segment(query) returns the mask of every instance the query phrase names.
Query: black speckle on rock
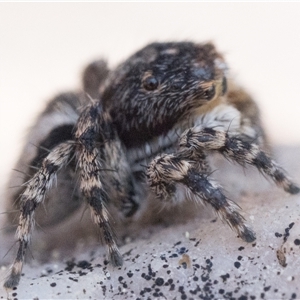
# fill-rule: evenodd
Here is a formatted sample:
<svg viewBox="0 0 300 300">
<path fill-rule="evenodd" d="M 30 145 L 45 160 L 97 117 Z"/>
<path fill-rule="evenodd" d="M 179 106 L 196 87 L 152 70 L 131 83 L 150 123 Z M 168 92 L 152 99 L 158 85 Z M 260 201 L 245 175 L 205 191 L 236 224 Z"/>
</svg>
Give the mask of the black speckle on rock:
<svg viewBox="0 0 300 300">
<path fill-rule="evenodd" d="M 185 300 L 186 298 L 187 300 L 187 296 L 184 290 L 184 286 L 179 286 L 178 290 L 181 294 L 181 299 Z"/>
<path fill-rule="evenodd" d="M 242 256 L 238 256 L 237 258 L 239 261 L 242 260 L 243 257 Z"/>
<path fill-rule="evenodd" d="M 199 278 L 196 276 L 194 276 L 193 279 L 194 281 L 198 281 Z"/>
<path fill-rule="evenodd" d="M 68 261 L 66 262 L 67 268 L 66 266 L 65 271 L 72 271 L 73 269 L 76 265 L 74 261 L 72 260 L 73 261 Z"/>
<path fill-rule="evenodd" d="M 199 245 L 200 241 L 200 240 L 196 242 L 194 246 L 197 247 Z"/>
<path fill-rule="evenodd" d="M 241 247 L 238 248 L 239 251 L 241 251 L 245 249 L 242 245 Z"/>
<path fill-rule="evenodd" d="M 157 292 L 154 292 L 153 295 L 155 298 L 161 297 L 160 296 L 161 293 Z"/>
<path fill-rule="evenodd" d="M 164 284 L 164 279 L 160 277 L 158 277 L 157 279 L 156 277 L 155 283 L 156 285 L 161 286 Z"/>
<path fill-rule="evenodd" d="M 293 222 L 289 224 L 289 229 L 291 229 L 294 225 L 296 223 Z"/>
<path fill-rule="evenodd" d="M 125 279 L 121 276 L 119 276 L 118 281 L 121 282 L 123 281 L 121 280 Z"/>
<path fill-rule="evenodd" d="M 78 282 L 78 279 L 71 277 L 67 278 L 75 282 Z"/>
<path fill-rule="evenodd" d="M 56 283 L 54 282 L 50 284 L 51 287 L 55 287 L 56 285 Z"/>
<path fill-rule="evenodd" d="M 225 290 L 224 292 L 224 289 L 219 289 L 219 294 L 224 294 Z"/>
<path fill-rule="evenodd" d="M 167 262 L 167 260 L 165 254 L 163 254 L 160 256 L 161 260 L 162 260 L 166 262 Z"/>
<path fill-rule="evenodd" d="M 156 276 L 156 272 L 153 271 L 150 263 L 148 266 L 148 275 L 152 277 L 155 277 Z"/>
<path fill-rule="evenodd" d="M 181 249 L 177 249 L 178 254 L 183 254 L 187 252 L 188 250 L 184 247 L 179 248 Z"/>
<path fill-rule="evenodd" d="M 187 264 L 188 263 L 184 262 L 183 261 L 182 266 L 184 269 L 187 269 Z"/>
<path fill-rule="evenodd" d="M 151 276 L 147 275 L 144 273 L 143 274 L 142 272 L 141 277 L 148 281 L 149 280 L 151 279 Z"/>
<path fill-rule="evenodd" d="M 284 241 L 285 242 L 286 242 L 288 237 L 289 237 L 290 233 L 289 234 L 290 228 L 291 230 L 294 225 L 294 222 L 293 222 L 289 224 L 287 228 L 285 228 Z"/>
<path fill-rule="evenodd" d="M 130 270 L 127 274 L 127 275 L 130 279 L 133 275 L 133 274 Z"/>
<path fill-rule="evenodd" d="M 294 242 L 294 244 L 298 246 L 299 244 L 300 246 L 300 239 L 295 239 Z"/>
<path fill-rule="evenodd" d="M 281 234 L 277 232 L 275 232 L 275 237 L 282 237 L 282 234 Z"/>
<path fill-rule="evenodd" d="M 206 261 L 206 270 L 209 272 L 211 272 L 213 264 L 210 259 L 206 259 L 205 263 Z"/>
<path fill-rule="evenodd" d="M 89 261 L 83 260 L 81 261 L 79 261 L 77 265 L 79 268 L 85 269 L 91 266 L 91 263 L 87 262 Z"/>
<path fill-rule="evenodd" d="M 175 253 L 170 256 L 169 257 L 169 258 L 173 258 L 178 257 L 178 254 Z"/>
<path fill-rule="evenodd" d="M 240 268 L 241 264 L 240 262 L 236 261 L 235 263 L 234 261 L 234 265 L 236 268 Z"/>
<path fill-rule="evenodd" d="M 106 285 L 102 285 L 103 283 L 102 282 L 100 283 L 101 285 L 102 290 L 104 297 L 106 294 L 107 289 Z"/>
<path fill-rule="evenodd" d="M 292 299 L 296 299 L 297 297 L 296 293 L 293 293 L 291 296 Z"/>
<path fill-rule="evenodd" d="M 227 296 L 231 297 L 230 298 L 231 300 L 232 296 L 232 292 L 227 292 L 226 295 Z"/>
<path fill-rule="evenodd" d="M 269 287 L 264 287 L 264 290 L 265 292 L 270 290 L 271 286 L 267 286 Z"/>
<path fill-rule="evenodd" d="M 193 290 L 189 290 L 189 292 L 193 295 L 195 295 L 200 291 L 202 290 L 200 288 L 198 284 L 197 287 Z M 192 299 L 194 299 L 193 297 Z"/>
<path fill-rule="evenodd" d="M 219 276 L 222 278 L 223 282 L 227 282 L 225 281 L 231 276 L 227 273 L 224 275 Z"/>
</svg>

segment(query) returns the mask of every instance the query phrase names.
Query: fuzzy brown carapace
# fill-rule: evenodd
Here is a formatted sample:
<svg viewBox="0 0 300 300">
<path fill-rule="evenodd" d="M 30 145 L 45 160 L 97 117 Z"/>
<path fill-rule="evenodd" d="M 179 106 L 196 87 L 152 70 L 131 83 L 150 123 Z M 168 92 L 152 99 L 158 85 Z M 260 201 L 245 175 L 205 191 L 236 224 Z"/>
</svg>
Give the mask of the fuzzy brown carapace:
<svg viewBox="0 0 300 300">
<path fill-rule="evenodd" d="M 47 223 L 43 213 L 35 213 L 36 208 L 46 199 L 53 210 L 50 214 L 50 224 L 57 223 L 66 218 L 86 201 L 90 207 L 94 222 L 99 226 L 112 265 L 121 266 L 123 262 L 108 213 L 110 203 L 116 206 L 122 216 L 128 218 L 134 215 L 142 202 L 158 197 L 164 203 L 190 200 L 211 205 L 216 212 L 244 241 L 251 242 L 255 240 L 255 234 L 246 223 L 239 211 L 238 205 L 226 198 L 220 186 L 211 176 L 211 169 L 207 157 L 213 152 L 219 152 L 229 159 L 242 165 L 251 164 L 290 194 L 297 194 L 300 190 L 288 177 L 283 169 L 265 152 L 265 136 L 256 104 L 246 92 L 229 79 L 227 66 L 223 57 L 211 43 L 171 42 L 167 43 L 152 43 L 136 53 L 111 72 L 102 60 L 89 65 L 84 73 L 83 92 L 62 94 L 51 101 L 39 117 L 29 133 L 24 150 L 16 167 L 25 177 L 12 176 L 11 185 L 20 187 L 8 191 L 9 208 L 20 207 L 17 235 L 19 248 L 9 276 L 3 285 L 8 289 L 18 285 L 35 218 L 43 225 Z M 50 187 L 55 178 L 57 183 L 55 191 Z M 60 200 L 69 196 L 70 201 L 66 204 Z M 54 209 L 58 203 L 60 208 Z"/>
</svg>

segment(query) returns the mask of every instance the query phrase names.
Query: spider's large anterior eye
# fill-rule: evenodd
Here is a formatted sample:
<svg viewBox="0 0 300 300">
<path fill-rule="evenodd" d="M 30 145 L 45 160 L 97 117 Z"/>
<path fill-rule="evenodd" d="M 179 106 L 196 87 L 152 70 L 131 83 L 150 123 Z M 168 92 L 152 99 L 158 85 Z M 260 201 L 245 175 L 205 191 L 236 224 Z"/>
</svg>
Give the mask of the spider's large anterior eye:
<svg viewBox="0 0 300 300">
<path fill-rule="evenodd" d="M 158 80 L 153 76 L 151 75 L 143 79 L 143 86 L 146 90 L 151 91 L 156 90 L 159 84 Z"/>
<path fill-rule="evenodd" d="M 210 87 L 204 90 L 203 95 L 204 99 L 209 100 L 210 100 L 214 97 L 216 92 L 215 87 L 215 85 L 211 85 Z"/>
</svg>

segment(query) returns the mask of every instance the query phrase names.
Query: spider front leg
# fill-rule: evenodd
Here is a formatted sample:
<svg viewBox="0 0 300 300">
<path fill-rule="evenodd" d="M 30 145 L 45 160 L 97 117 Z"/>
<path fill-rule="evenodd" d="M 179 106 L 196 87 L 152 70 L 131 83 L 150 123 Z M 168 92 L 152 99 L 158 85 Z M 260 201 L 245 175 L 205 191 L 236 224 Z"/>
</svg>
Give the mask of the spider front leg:
<svg viewBox="0 0 300 300">
<path fill-rule="evenodd" d="M 108 248 L 109 257 L 113 265 L 118 266 L 123 265 L 122 257 L 117 247 L 115 235 L 109 221 L 108 212 L 105 205 L 108 201 L 107 196 L 102 183 L 101 173 L 104 168 L 100 161 L 100 155 L 95 143 L 99 138 L 99 134 L 105 130 L 108 116 L 103 112 L 100 104 L 97 102 L 87 107 L 87 108 L 82 112 L 77 124 L 75 135 L 77 145 L 76 154 L 80 171 L 80 190 L 90 206 L 94 221 L 102 230 L 104 240 Z"/>
<path fill-rule="evenodd" d="M 192 161 L 188 158 L 193 157 L 194 154 L 189 151 L 185 151 L 174 154 L 158 156 L 151 162 L 147 170 L 147 174 L 150 186 L 158 197 L 164 200 L 177 197 L 178 189 L 180 184 L 184 186 L 187 190 L 187 196 L 196 202 L 203 201 L 206 203 L 211 205 L 222 220 L 226 222 L 232 229 L 236 231 L 241 238 L 247 242 L 251 242 L 255 240 L 255 234 L 246 224 L 243 217 L 238 211 L 240 209 L 238 205 L 226 198 L 222 191 L 220 186 L 213 180 L 209 178 L 209 174 L 206 172 L 201 172 L 199 162 Z"/>
<path fill-rule="evenodd" d="M 16 258 L 11 268 L 11 272 L 4 284 L 4 288 L 12 288 L 18 285 L 20 278 L 24 261 L 25 255 L 30 239 L 31 232 L 34 226 L 34 214 L 37 207 L 44 199 L 45 193 L 51 186 L 53 180 L 60 169 L 67 164 L 74 152 L 74 143 L 70 141 L 59 144 L 53 149 L 43 161 L 41 167 L 31 180 L 26 184 L 26 188 L 21 198 L 21 210 L 17 232 L 17 235 L 19 243 L 19 247 Z"/>
<path fill-rule="evenodd" d="M 260 148 L 257 144 L 246 141 L 243 137 L 243 135 L 238 135 L 230 136 L 226 131 L 218 130 L 209 127 L 205 128 L 201 126 L 196 126 L 190 129 L 189 129 L 182 134 L 180 141 L 180 145 L 181 149 L 189 149 L 195 152 L 206 150 L 216 150 L 222 153 L 223 155 L 231 160 L 235 161 L 242 165 L 249 164 L 255 166 L 259 171 L 268 176 L 280 187 L 281 187 L 287 192 L 291 194 L 297 194 L 300 190 L 298 186 L 292 182 L 283 169 Z"/>
<path fill-rule="evenodd" d="M 76 155 L 80 172 L 80 188 L 90 207 L 94 221 L 100 228 L 102 232 L 104 241 L 108 248 L 109 259 L 114 266 L 122 266 L 123 260 L 116 242 L 116 237 L 110 222 L 106 204 L 113 203 L 118 207 L 125 216 L 129 216 L 133 214 L 138 206 L 134 198 L 133 185 L 129 166 L 126 159 L 124 151 L 115 131 L 109 114 L 104 111 L 100 103 L 96 102 L 85 109 L 81 114 L 76 127 L 75 136 L 77 146 Z"/>
</svg>

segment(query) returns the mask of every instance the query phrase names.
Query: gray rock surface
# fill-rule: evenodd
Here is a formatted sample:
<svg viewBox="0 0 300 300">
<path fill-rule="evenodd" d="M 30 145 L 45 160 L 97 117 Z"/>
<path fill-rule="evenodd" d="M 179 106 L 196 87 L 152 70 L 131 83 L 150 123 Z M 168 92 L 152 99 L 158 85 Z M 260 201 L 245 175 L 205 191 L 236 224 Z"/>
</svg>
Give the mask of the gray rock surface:
<svg viewBox="0 0 300 300">
<path fill-rule="evenodd" d="M 36 259 L 31 259 L 29 254 L 20 285 L 8 294 L 1 286 L 0 291 L 0 300 L 9 297 L 14 299 L 170 299 L 300 299 L 300 195 L 291 196 L 282 191 L 252 168 L 245 170 L 238 166 L 234 166 L 219 158 L 216 164 L 217 171 L 213 174 L 223 185 L 229 198 L 237 202 L 243 209 L 244 215 L 257 234 L 257 240 L 250 244 L 244 242 L 222 222 L 216 218 L 209 207 L 202 207 L 185 203 L 174 209 L 155 212 L 165 222 L 161 223 L 141 222 L 129 226 L 131 232 L 127 235 L 120 229 L 124 244 L 120 249 L 124 257 L 124 266 L 120 268 L 113 268 L 105 261 L 105 249 L 96 243 L 83 240 L 67 250 L 62 251 L 52 240 L 52 249 L 39 254 L 42 246 L 32 246 L 32 254 Z M 275 153 L 278 160 L 298 183 L 300 183 L 300 148 L 281 147 Z M 1 232 L 0 254 L 2 258 L 13 243 L 11 235 L 5 236 Z M 11 250 L 1 263 L 0 277 L 4 279 L 8 271 L 9 262 L 14 255 Z M 64 242 L 71 236 L 60 227 Z M 45 232 L 41 240 L 48 236 Z"/>
</svg>

